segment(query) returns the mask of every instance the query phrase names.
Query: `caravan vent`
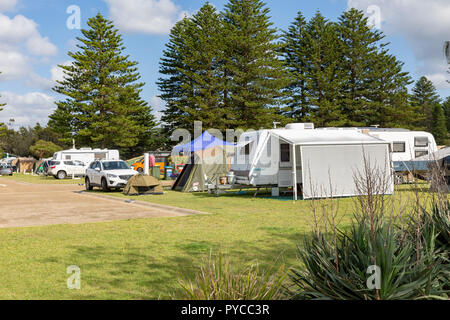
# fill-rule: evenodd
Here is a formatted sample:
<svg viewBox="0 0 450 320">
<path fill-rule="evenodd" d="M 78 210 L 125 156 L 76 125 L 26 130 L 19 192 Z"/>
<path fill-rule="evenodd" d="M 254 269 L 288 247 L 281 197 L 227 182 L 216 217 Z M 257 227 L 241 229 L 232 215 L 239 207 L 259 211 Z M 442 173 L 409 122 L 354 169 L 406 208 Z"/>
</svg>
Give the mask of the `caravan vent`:
<svg viewBox="0 0 450 320">
<path fill-rule="evenodd" d="M 314 124 L 312 123 L 290 123 L 285 126 L 285 129 L 305 130 L 308 129 L 314 129 Z"/>
</svg>

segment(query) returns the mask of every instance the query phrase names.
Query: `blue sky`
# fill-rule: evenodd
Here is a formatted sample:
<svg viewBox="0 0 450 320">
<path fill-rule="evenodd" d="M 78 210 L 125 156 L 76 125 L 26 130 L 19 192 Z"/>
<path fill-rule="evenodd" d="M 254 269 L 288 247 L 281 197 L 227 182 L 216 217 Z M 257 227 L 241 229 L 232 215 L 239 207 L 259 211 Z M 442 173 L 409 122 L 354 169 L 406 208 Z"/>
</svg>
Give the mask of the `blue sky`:
<svg viewBox="0 0 450 320">
<path fill-rule="evenodd" d="M 139 70 L 145 85 L 142 97 L 151 103 L 156 111 L 160 111 L 164 103 L 156 97 L 159 93 L 155 83 L 158 78 L 158 64 L 171 26 L 185 14 L 192 14 L 206 2 L 202 0 L 43 0 L 38 1 L 24 0 L 0 0 L 0 87 L 1 101 L 9 103 L 4 111 L 0 112 L 0 122 L 7 122 L 11 117 L 16 120 L 13 126 L 32 125 L 36 122 L 45 124 L 48 115 L 54 107 L 54 100 L 61 98 L 51 91 L 56 79 L 62 76 L 56 65 L 69 62 L 67 50 L 75 50 L 76 37 L 80 35 L 80 30 L 67 28 L 66 21 L 71 15 L 66 12 L 67 8 L 72 5 L 78 6 L 81 14 L 81 28 L 85 27 L 87 19 L 99 12 L 113 20 L 122 33 L 127 48 L 126 52 L 134 60 L 139 62 Z M 442 97 L 450 96 L 450 85 L 445 82 L 448 77 L 442 51 L 443 40 L 450 40 L 448 33 L 450 29 L 450 0 L 431 0 L 427 1 L 415 0 L 320 0 L 316 1 L 298 0 L 267 0 L 274 26 L 279 29 L 287 29 L 300 9 L 308 20 L 319 10 L 328 20 L 335 20 L 350 6 L 363 10 L 370 16 L 378 18 L 379 26 L 386 35 L 386 41 L 390 42 L 390 51 L 405 63 L 405 68 L 415 80 L 422 75 L 427 75 L 435 84 Z M 228 2 L 224 0 L 212 0 L 211 3 L 220 10 Z"/>
</svg>

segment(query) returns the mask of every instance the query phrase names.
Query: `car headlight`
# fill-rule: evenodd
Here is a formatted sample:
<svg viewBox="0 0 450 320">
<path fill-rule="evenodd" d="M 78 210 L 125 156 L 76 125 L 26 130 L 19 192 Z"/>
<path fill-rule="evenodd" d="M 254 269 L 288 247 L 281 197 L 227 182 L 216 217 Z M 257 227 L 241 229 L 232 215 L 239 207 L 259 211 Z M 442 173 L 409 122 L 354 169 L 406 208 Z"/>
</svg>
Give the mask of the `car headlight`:
<svg viewBox="0 0 450 320">
<path fill-rule="evenodd" d="M 110 178 L 116 178 L 119 176 L 112 174 L 107 174 L 107 177 Z"/>
</svg>

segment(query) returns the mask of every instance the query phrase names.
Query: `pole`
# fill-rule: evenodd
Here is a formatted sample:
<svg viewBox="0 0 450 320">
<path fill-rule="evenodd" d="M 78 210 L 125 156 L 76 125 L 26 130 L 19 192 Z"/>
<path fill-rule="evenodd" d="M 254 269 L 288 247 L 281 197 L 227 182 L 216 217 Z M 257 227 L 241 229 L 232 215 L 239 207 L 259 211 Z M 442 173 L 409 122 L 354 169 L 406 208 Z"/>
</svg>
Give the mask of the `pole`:
<svg viewBox="0 0 450 320">
<path fill-rule="evenodd" d="M 144 173 L 145 175 L 149 175 L 149 153 L 144 153 Z"/>
<path fill-rule="evenodd" d="M 290 145 L 292 146 L 292 173 L 293 177 L 292 182 L 293 180 L 294 201 L 297 201 L 298 198 L 297 193 L 297 185 L 296 166 L 296 149 L 295 144 Z"/>
</svg>

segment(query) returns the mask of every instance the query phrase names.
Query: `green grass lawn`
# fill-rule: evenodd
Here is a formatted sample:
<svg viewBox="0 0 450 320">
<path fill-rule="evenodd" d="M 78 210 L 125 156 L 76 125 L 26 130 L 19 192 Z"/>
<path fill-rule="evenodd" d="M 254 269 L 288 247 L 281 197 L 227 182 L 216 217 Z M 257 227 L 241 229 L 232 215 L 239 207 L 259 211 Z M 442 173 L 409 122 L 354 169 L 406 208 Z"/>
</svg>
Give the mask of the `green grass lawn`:
<svg viewBox="0 0 450 320">
<path fill-rule="evenodd" d="M 210 250 L 226 252 L 233 262 L 241 266 L 257 261 L 263 265 L 277 266 L 283 263 L 290 267 L 298 264 L 296 257 L 297 251 L 296 247 L 311 230 L 312 215 L 309 209 L 309 201 L 297 201 L 270 199 L 262 197 L 254 198 L 250 195 L 226 195 L 217 197 L 203 193 L 189 194 L 170 191 L 163 195 L 130 197 L 141 200 L 210 212 L 213 214 L 170 218 L 154 218 L 74 225 L 59 225 L 39 227 L 0 229 L 0 299 L 153 299 L 177 296 L 177 279 L 180 274 L 192 276 L 199 266 L 203 257 L 207 256 Z M 66 286 L 66 269 L 70 264 L 81 267 L 81 290 L 69 290 Z M 342 227 L 348 227 L 352 221 L 353 198 L 339 199 L 339 207 Z M 410 197 L 412 192 L 403 190 L 394 197 Z M 121 193 L 111 192 L 111 196 L 124 197 Z"/>
<path fill-rule="evenodd" d="M 83 183 L 84 185 L 84 178 L 74 179 L 69 178 L 61 180 L 57 179 L 56 179 L 52 176 L 33 175 L 29 174 L 18 173 L 14 173 L 13 176 L 0 176 L 3 178 L 9 179 L 17 181 L 24 182 L 39 184 L 79 184 Z"/>
</svg>

